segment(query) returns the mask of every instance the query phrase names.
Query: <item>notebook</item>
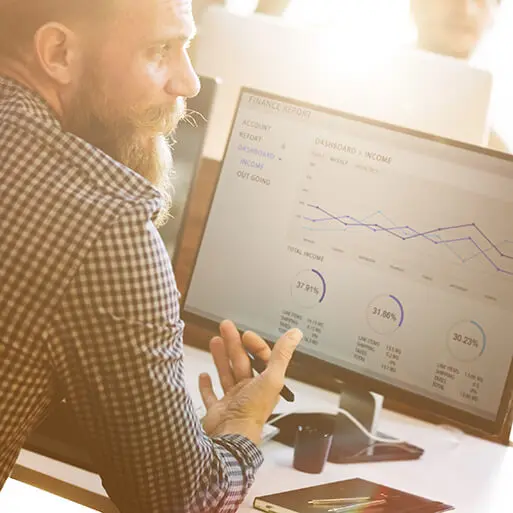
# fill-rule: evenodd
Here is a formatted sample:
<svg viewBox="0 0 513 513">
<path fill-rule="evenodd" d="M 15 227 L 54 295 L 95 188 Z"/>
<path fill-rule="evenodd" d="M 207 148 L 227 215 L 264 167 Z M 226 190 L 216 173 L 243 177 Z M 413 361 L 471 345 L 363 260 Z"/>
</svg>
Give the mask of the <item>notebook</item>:
<svg viewBox="0 0 513 513">
<path fill-rule="evenodd" d="M 304 488 L 255 498 L 253 508 L 270 513 L 323 513 L 337 507 L 333 505 L 320 506 L 307 504 L 310 500 L 341 498 L 369 497 L 373 500 L 386 499 L 386 504 L 367 508 L 363 507 L 353 509 L 355 512 L 390 513 L 438 513 L 453 510 L 452 506 L 430 499 L 414 495 L 376 483 L 357 478 Z"/>
</svg>

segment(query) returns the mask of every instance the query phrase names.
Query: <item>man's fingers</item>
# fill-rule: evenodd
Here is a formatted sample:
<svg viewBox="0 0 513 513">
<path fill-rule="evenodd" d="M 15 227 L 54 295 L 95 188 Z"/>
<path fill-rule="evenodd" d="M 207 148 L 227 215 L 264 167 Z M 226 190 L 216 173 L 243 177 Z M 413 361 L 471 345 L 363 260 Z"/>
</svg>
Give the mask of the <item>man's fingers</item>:
<svg viewBox="0 0 513 513">
<path fill-rule="evenodd" d="M 199 375 L 199 388 L 202 400 L 207 410 L 214 404 L 218 401 L 218 399 L 213 389 L 211 377 L 207 374 L 204 373 Z"/>
<path fill-rule="evenodd" d="M 302 332 L 297 329 L 292 329 L 287 332 L 277 340 L 272 350 L 267 369 L 273 376 L 273 378 L 283 380 L 288 366 L 296 348 L 300 342 L 303 336 Z"/>
<path fill-rule="evenodd" d="M 248 331 L 244 333 L 242 338 L 244 346 L 248 352 L 257 357 L 265 362 L 269 361 L 271 354 L 271 350 L 267 343 L 259 336 L 255 332 Z"/>
<path fill-rule="evenodd" d="M 250 362 L 242 343 L 240 335 L 234 323 L 228 320 L 224 320 L 220 326 L 220 332 L 225 344 L 235 381 L 237 383 L 252 376 Z"/>
<path fill-rule="evenodd" d="M 225 344 L 224 340 L 220 337 L 214 337 L 210 342 L 210 350 L 218 373 L 221 385 L 226 394 L 236 383 Z"/>
</svg>

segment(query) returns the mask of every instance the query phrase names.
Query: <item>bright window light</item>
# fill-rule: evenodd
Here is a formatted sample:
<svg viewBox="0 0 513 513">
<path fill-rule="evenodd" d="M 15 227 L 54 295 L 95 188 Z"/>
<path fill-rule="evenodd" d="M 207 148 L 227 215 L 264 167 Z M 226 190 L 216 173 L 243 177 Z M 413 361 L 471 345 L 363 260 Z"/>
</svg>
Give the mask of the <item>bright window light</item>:
<svg viewBox="0 0 513 513">
<path fill-rule="evenodd" d="M 345 48 L 349 49 L 355 62 L 366 62 L 372 58 L 379 58 L 379 54 L 371 55 L 376 52 L 386 52 L 406 45 L 413 46 L 415 39 L 415 28 L 410 17 L 409 0 L 292 0 L 284 18 L 294 24 L 314 26 L 326 31 L 326 53 L 323 58 L 336 59 Z M 513 68 L 510 63 L 513 56 L 513 33 L 511 29 L 513 22 L 513 0 L 502 0 L 502 4 L 494 31 L 485 40 L 473 60 L 474 64 L 492 72 L 494 76 L 494 89 L 491 108 L 491 117 L 494 127 L 513 151 Z"/>
</svg>

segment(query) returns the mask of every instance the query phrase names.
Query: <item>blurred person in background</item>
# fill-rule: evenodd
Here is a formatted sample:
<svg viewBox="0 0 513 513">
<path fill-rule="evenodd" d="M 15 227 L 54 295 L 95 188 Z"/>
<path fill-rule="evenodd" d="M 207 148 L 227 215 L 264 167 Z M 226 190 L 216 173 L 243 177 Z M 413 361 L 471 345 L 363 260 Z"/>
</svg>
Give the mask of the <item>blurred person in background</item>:
<svg viewBox="0 0 513 513">
<path fill-rule="evenodd" d="M 467 60 L 471 58 L 485 34 L 493 27 L 501 0 L 410 0 L 411 11 L 413 19 L 417 29 L 417 47 L 422 50 L 460 59 Z M 489 140 L 489 147 L 502 151 L 508 151 L 508 148 L 496 132 L 492 129 Z"/>
</svg>

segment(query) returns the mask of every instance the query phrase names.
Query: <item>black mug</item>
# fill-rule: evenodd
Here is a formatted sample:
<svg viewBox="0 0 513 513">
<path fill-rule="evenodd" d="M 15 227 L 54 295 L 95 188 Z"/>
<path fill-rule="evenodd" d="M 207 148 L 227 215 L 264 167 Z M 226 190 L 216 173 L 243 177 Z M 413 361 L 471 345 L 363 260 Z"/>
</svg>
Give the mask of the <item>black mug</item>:
<svg viewBox="0 0 513 513">
<path fill-rule="evenodd" d="M 308 473 L 316 474 L 321 473 L 327 460 L 328 455 L 331 447 L 333 437 L 333 433 L 328 430 L 317 427 L 318 426 L 299 425 L 297 429 L 295 440 L 293 465 L 295 469 Z"/>
</svg>

